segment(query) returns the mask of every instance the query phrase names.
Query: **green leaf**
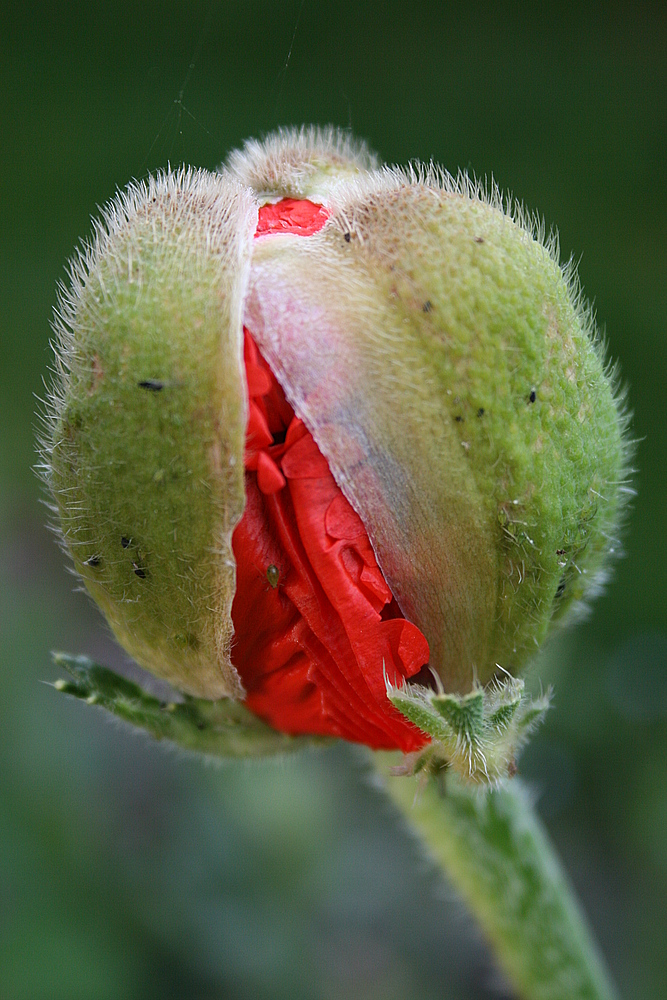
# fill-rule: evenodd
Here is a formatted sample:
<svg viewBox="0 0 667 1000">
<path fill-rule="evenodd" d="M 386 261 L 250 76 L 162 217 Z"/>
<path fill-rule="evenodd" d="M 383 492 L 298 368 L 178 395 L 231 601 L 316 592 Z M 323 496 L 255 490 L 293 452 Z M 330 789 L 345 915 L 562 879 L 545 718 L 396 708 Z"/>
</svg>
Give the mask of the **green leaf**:
<svg viewBox="0 0 667 1000">
<path fill-rule="evenodd" d="M 149 733 L 157 740 L 167 740 L 188 751 L 221 758 L 260 757 L 295 751 L 329 742 L 323 738 L 291 736 L 277 732 L 254 715 L 241 703 L 232 699 L 212 701 L 185 696 L 181 702 L 164 702 L 150 695 L 136 684 L 83 656 L 53 653 L 54 662 L 68 672 L 72 680 L 59 680 L 53 685 L 57 690 L 105 709 L 126 722 Z"/>
</svg>

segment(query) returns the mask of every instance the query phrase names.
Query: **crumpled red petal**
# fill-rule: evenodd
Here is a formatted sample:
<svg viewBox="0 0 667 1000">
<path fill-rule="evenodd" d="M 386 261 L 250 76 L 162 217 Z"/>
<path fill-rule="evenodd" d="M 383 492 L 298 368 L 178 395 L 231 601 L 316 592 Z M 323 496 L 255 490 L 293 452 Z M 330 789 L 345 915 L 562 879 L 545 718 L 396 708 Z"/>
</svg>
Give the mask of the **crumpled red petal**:
<svg viewBox="0 0 667 1000">
<path fill-rule="evenodd" d="M 393 709 L 386 696 L 385 676 L 395 683 L 415 675 L 429 660 L 428 642 L 417 627 L 404 619 L 378 566 L 363 523 L 339 489 L 312 435 L 296 416 L 246 328 L 244 349 L 249 403 L 245 458 L 246 510 L 232 537 L 237 569 L 237 586 L 231 614 L 236 635 L 231 657 L 247 691 L 246 706 L 278 730 L 294 734 L 307 733 L 337 736 L 376 748 L 399 748 L 407 753 L 424 745 L 426 737 Z M 261 208 L 257 235 L 281 232 L 309 235 L 323 226 L 327 216 L 322 206 L 288 200 Z"/>
<path fill-rule="evenodd" d="M 300 200 L 287 198 L 273 204 L 266 204 L 260 209 L 258 223 L 255 234 L 256 238 L 267 234 L 286 233 L 304 236 L 312 235 L 323 227 L 329 214 L 324 207 L 305 199 Z"/>
</svg>

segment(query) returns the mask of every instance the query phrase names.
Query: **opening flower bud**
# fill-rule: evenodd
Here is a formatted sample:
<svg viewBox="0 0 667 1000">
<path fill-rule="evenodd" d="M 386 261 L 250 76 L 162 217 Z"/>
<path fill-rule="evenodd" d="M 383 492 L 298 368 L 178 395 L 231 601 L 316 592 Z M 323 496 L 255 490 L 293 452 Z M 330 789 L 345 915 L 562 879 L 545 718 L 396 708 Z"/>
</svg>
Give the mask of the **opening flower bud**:
<svg viewBox="0 0 667 1000">
<path fill-rule="evenodd" d="M 124 646 L 144 665 L 186 692 L 208 698 L 235 697 L 283 732 L 330 734 L 374 746 L 418 750 L 431 732 L 386 692 L 435 676 L 443 697 L 471 698 L 502 669 L 516 674 L 557 621 L 595 589 L 609 555 L 621 505 L 625 462 L 623 420 L 593 328 L 572 275 L 519 212 L 510 213 L 469 181 L 429 169 L 378 169 L 370 153 L 334 132 L 282 133 L 233 155 L 220 174 L 168 173 L 131 188 L 107 210 L 94 242 L 75 262 L 58 321 L 57 374 L 44 444 L 46 475 L 73 563 Z M 460 712 L 462 703 L 441 702 L 440 713 Z M 494 711 L 510 711 L 496 697 Z"/>
</svg>

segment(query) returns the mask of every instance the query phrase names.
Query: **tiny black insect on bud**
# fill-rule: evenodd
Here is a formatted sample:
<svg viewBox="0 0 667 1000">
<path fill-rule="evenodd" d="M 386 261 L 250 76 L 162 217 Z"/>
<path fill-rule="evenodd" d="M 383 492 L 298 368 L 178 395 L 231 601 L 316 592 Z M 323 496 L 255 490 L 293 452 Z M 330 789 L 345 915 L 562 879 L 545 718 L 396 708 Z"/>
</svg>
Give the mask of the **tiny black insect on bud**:
<svg viewBox="0 0 667 1000">
<path fill-rule="evenodd" d="M 125 549 L 129 547 L 131 540 L 125 536 L 121 536 L 121 546 Z"/>
<path fill-rule="evenodd" d="M 133 568 L 135 575 L 142 579 L 146 579 L 147 573 L 145 569 L 135 562 L 133 562 Z"/>
<path fill-rule="evenodd" d="M 274 565 L 272 564 L 267 567 L 266 574 L 267 580 L 269 584 L 273 589 L 277 588 L 279 580 L 279 569 Z"/>
<path fill-rule="evenodd" d="M 101 559 L 99 555 L 92 555 L 88 559 L 84 561 L 84 565 L 94 568 L 100 566 Z"/>
<path fill-rule="evenodd" d="M 529 398 L 530 404 L 535 403 L 536 399 L 536 390 L 533 388 L 530 393 Z"/>
<path fill-rule="evenodd" d="M 351 234 L 348 232 L 347 231 L 344 235 L 344 237 L 345 241 L 349 243 L 351 239 Z"/>
<path fill-rule="evenodd" d="M 146 390 L 157 392 L 161 391 L 164 387 L 164 383 L 162 381 L 150 379 L 138 381 L 138 386 Z"/>
<path fill-rule="evenodd" d="M 463 416 L 459 414 L 455 416 L 455 421 L 458 422 L 463 422 Z"/>
<path fill-rule="evenodd" d="M 430 300 L 426 300 L 423 305 L 421 310 L 425 313 L 429 313 L 432 309 L 433 308 L 432 303 Z"/>
<path fill-rule="evenodd" d="M 483 237 L 477 236 L 478 237 L 474 237 L 474 242 L 479 243 L 477 244 L 482 244 L 485 242 Z"/>
<path fill-rule="evenodd" d="M 556 554 L 559 555 L 564 555 L 566 550 L 562 548 L 560 548 L 556 550 Z"/>
<path fill-rule="evenodd" d="M 484 407 L 479 407 L 477 411 L 477 416 L 481 418 L 484 415 L 485 411 Z"/>
</svg>

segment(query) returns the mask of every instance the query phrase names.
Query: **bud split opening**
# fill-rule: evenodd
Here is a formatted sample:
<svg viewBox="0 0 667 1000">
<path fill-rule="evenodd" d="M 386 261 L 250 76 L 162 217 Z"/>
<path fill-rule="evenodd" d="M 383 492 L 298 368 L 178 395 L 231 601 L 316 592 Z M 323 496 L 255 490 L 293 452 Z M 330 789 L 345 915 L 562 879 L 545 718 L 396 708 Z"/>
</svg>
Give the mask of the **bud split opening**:
<svg viewBox="0 0 667 1000">
<path fill-rule="evenodd" d="M 243 697 L 251 709 L 281 731 L 327 733 L 378 747 L 420 748 L 429 738 L 386 699 L 428 664 L 453 704 L 497 676 L 498 664 L 515 674 L 565 612 L 593 592 L 607 562 L 622 505 L 626 458 L 624 423 L 588 314 L 582 309 L 574 281 L 521 215 L 512 215 L 466 180 L 427 170 L 378 169 L 371 155 L 339 134 L 301 131 L 250 144 L 217 175 L 191 171 L 161 175 L 131 188 L 108 209 L 94 241 L 72 266 L 72 287 L 61 296 L 54 383 L 43 444 L 45 474 L 74 564 L 123 645 L 147 668 L 200 698 Z"/>
</svg>

